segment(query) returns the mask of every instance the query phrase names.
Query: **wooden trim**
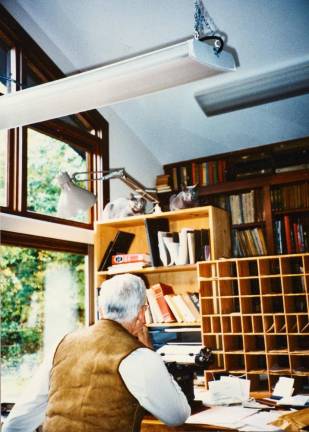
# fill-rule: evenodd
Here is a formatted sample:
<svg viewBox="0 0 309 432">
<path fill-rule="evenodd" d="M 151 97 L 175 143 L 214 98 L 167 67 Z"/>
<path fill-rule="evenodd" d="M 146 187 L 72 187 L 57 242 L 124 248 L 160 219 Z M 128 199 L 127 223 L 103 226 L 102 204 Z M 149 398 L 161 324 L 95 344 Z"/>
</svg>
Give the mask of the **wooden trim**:
<svg viewBox="0 0 309 432">
<path fill-rule="evenodd" d="M 51 238 L 39 236 L 35 236 L 26 234 L 17 233 L 9 231 L 2 231 L 1 238 L 2 244 L 6 245 L 24 247 L 29 247 L 33 248 L 49 250 L 63 252 L 67 252 L 86 255 L 88 254 L 89 245 L 77 242 L 67 241 Z"/>
<path fill-rule="evenodd" d="M 309 170 L 301 170 L 297 171 L 293 171 L 284 173 L 269 175 L 262 175 L 258 177 L 253 177 L 249 179 L 244 179 L 232 181 L 228 181 L 218 184 L 206 186 L 201 186 L 199 190 L 200 196 L 206 196 L 210 195 L 240 191 L 251 189 L 261 188 L 267 185 L 278 185 L 290 183 L 295 182 L 305 181 L 309 179 Z"/>
<path fill-rule="evenodd" d="M 94 282 L 95 278 L 94 269 L 95 268 L 94 263 L 94 249 L 93 245 L 88 245 L 88 285 L 87 289 L 88 289 L 87 297 L 88 301 L 87 308 L 88 308 L 87 313 L 87 317 L 88 325 L 94 324 L 95 320 L 95 286 Z"/>
<path fill-rule="evenodd" d="M 28 156 L 27 128 L 19 128 L 18 130 L 21 136 L 19 150 L 20 148 L 19 168 L 21 175 L 20 175 L 18 188 L 19 192 L 19 202 L 18 209 L 23 212 L 27 212 L 27 197 L 28 193 L 27 174 L 28 169 L 27 164 Z"/>
<path fill-rule="evenodd" d="M 275 247 L 273 233 L 273 227 L 272 210 L 271 201 L 270 186 L 266 184 L 263 188 L 263 198 L 264 204 L 263 202 L 264 213 L 263 218 L 265 222 L 266 241 L 268 254 L 273 254 L 275 251 Z"/>
<path fill-rule="evenodd" d="M 224 159 L 228 160 L 232 158 L 235 158 L 246 155 L 252 155 L 256 153 L 261 153 L 266 152 L 271 154 L 274 148 L 279 145 L 283 148 L 292 144 L 299 145 L 309 145 L 309 137 L 305 137 L 297 139 L 293 140 L 290 140 L 269 144 L 239 150 L 235 151 L 222 153 L 203 157 L 190 159 L 168 164 L 163 165 L 164 170 L 174 167 L 183 166 L 197 161 L 201 162 L 204 161 Z"/>
<path fill-rule="evenodd" d="M 94 136 L 89 133 L 68 124 L 58 119 L 46 122 L 35 124 L 28 126 L 28 127 L 38 131 L 45 134 L 49 135 L 70 145 L 78 148 L 88 152 L 98 154 L 100 146 L 102 145 L 101 140 Z"/>
</svg>

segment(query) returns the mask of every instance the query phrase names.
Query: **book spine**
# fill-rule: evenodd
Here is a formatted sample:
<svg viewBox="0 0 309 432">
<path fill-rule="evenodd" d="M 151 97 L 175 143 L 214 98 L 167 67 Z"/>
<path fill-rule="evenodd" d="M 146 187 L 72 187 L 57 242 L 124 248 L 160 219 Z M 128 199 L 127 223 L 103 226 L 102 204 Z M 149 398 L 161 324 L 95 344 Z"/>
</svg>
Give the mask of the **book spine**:
<svg viewBox="0 0 309 432">
<path fill-rule="evenodd" d="M 284 215 L 284 220 L 285 236 L 287 251 L 290 255 L 291 254 L 293 250 L 292 243 L 291 231 L 290 220 L 288 215 Z"/>
<path fill-rule="evenodd" d="M 162 288 L 160 284 L 156 284 L 156 285 L 150 287 L 154 294 L 154 299 L 155 299 L 160 310 L 163 321 L 164 322 L 172 322 L 175 320 L 173 315 L 164 297 L 164 294 Z"/>
</svg>

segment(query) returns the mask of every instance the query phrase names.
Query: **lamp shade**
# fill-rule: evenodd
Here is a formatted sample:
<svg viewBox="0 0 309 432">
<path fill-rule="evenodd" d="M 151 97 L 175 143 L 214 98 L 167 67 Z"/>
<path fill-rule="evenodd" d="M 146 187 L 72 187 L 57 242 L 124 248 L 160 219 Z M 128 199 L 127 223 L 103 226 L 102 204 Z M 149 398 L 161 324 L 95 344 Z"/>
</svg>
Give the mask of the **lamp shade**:
<svg viewBox="0 0 309 432">
<path fill-rule="evenodd" d="M 80 210 L 84 212 L 88 210 L 95 204 L 96 200 L 96 196 L 92 193 L 76 185 L 72 182 L 70 177 L 67 172 L 63 172 L 57 176 L 57 181 L 61 189 L 61 193 L 58 204 L 58 216 L 60 217 L 67 218 L 75 216 Z"/>
</svg>

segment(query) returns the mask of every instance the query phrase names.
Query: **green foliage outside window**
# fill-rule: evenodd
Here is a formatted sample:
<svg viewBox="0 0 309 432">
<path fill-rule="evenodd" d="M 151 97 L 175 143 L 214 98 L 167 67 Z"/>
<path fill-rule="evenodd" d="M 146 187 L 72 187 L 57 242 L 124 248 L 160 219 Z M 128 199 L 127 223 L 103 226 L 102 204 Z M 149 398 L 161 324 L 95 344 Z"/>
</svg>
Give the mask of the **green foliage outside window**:
<svg viewBox="0 0 309 432">
<path fill-rule="evenodd" d="M 24 248 L 5 246 L 1 246 L 1 255 L 0 274 L 2 322 L 1 329 L 1 356 L 4 364 L 15 365 L 19 363 L 23 355 L 35 353 L 42 348 L 44 327 L 44 311 L 45 271 L 49 263 L 67 266 L 74 274 L 78 292 L 77 310 L 80 324 L 84 322 L 85 266 L 84 256 L 73 254 L 47 251 L 30 248 Z M 32 301 L 34 294 L 39 306 L 39 312 L 35 323 L 29 324 L 29 317 L 32 311 Z M 61 299 L 59 299 L 59 306 L 61 309 Z"/>
</svg>

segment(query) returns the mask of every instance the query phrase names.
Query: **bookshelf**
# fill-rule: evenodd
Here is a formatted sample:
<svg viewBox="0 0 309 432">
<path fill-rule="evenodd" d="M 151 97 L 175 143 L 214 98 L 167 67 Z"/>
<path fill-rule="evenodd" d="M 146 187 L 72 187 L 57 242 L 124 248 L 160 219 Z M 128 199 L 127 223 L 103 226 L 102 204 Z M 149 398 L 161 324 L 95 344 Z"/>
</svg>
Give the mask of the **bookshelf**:
<svg viewBox="0 0 309 432">
<path fill-rule="evenodd" d="M 279 255 L 251 258 L 235 258 L 198 263 L 198 274 L 202 320 L 202 339 L 205 346 L 212 348 L 215 354 L 215 361 L 212 367 L 205 372 L 206 383 L 218 374 L 231 373 L 237 376 L 244 375 L 251 380 L 251 391 L 271 392 L 279 376 L 292 376 L 295 380 L 295 392 L 309 393 L 309 323 L 308 319 L 309 305 L 309 253 L 303 254 Z"/>
<path fill-rule="evenodd" d="M 168 219 L 170 231 L 175 231 L 179 232 L 182 228 L 205 229 L 209 230 L 210 248 L 210 255 L 212 259 L 223 257 L 230 257 L 231 251 L 229 220 L 227 211 L 210 206 L 206 206 L 158 214 L 134 216 L 122 219 L 117 219 L 100 222 L 96 222 L 95 227 L 94 241 L 95 249 L 95 286 L 99 287 L 103 281 L 111 276 L 108 271 L 98 271 L 101 261 L 106 249 L 119 230 L 135 234 L 128 253 L 149 253 L 145 221 L 150 220 L 154 221 L 163 217 Z M 180 265 L 153 267 L 146 267 L 133 272 L 142 276 L 145 280 L 147 286 L 151 286 L 161 282 L 173 287 L 175 294 L 181 294 L 189 292 L 199 292 L 199 285 L 197 279 L 197 264 Z M 192 325 L 189 323 L 181 323 L 181 326 Z M 97 310 L 94 315 L 97 316 Z M 166 323 L 165 326 L 170 325 Z"/>
<path fill-rule="evenodd" d="M 309 250 L 309 138 L 303 138 L 249 149 L 169 164 L 164 166 L 165 173 L 170 175 L 172 189 L 175 193 L 181 184 L 188 184 L 199 183 L 200 204 L 216 206 L 227 210 L 230 214 L 232 247 L 232 253 L 234 257 L 292 253 L 301 253 Z M 168 207 L 169 194 L 159 194 L 160 199 L 164 208 Z M 211 171 L 217 172 L 209 177 L 209 166 Z M 265 243 L 265 248 L 261 243 Z"/>
</svg>

